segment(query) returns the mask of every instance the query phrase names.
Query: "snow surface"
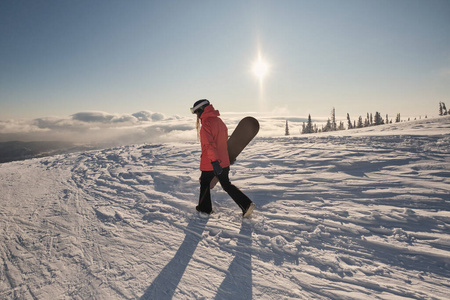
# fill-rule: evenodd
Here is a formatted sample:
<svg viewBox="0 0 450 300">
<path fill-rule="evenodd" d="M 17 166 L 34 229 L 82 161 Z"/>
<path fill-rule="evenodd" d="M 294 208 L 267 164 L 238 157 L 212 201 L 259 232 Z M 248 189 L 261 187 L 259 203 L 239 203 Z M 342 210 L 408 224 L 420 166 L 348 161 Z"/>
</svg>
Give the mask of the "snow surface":
<svg viewBox="0 0 450 300">
<path fill-rule="evenodd" d="M 219 186 L 212 191 L 215 213 L 208 218 L 195 212 L 198 189 L 199 143 L 178 143 L 137 145 L 0 164 L 0 225 L 1 235 L 0 299 L 448 299 L 450 292 L 450 116 L 334 133 L 272 138 L 260 137 L 250 144 L 232 168 L 230 179 L 258 204 L 252 218 L 242 220 L 238 207 Z"/>
</svg>

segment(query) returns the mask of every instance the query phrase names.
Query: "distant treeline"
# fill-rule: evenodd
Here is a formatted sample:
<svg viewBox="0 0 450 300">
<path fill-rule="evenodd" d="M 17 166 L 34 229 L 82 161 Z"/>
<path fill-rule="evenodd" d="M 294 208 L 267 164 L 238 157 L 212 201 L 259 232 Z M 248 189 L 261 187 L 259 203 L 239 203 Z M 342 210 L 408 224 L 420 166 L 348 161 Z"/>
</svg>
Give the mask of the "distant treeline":
<svg viewBox="0 0 450 300">
<path fill-rule="evenodd" d="M 402 122 L 400 113 L 396 114 L 395 120 L 389 118 L 387 113 L 384 119 L 380 113 L 376 111 L 374 115 L 371 113 L 367 113 L 366 117 L 359 116 L 357 120 L 352 121 L 349 114 L 347 112 L 347 120 L 346 124 L 340 120 L 339 125 L 336 120 L 335 108 L 333 108 L 331 114 L 331 118 L 328 118 L 327 123 L 319 128 L 316 123 L 312 124 L 311 116 L 309 113 L 307 123 L 303 122 L 301 133 L 304 134 L 326 132 L 349 129 L 361 128 L 380 125 L 387 124 Z M 439 102 L 439 115 L 442 116 L 446 115 L 450 115 L 450 108 L 447 112 L 447 110 L 444 102 Z M 289 125 L 287 120 L 286 123 L 285 135 L 289 135 Z M 410 121 L 410 118 L 407 120 Z"/>
<path fill-rule="evenodd" d="M 327 123 L 320 128 L 315 124 L 312 123 L 310 114 L 308 117 L 308 121 L 303 124 L 301 132 L 303 134 L 314 133 L 327 132 L 341 130 L 367 127 L 393 123 L 393 119 L 389 119 L 388 113 L 384 119 L 381 114 L 382 113 L 377 112 L 373 115 L 372 113 L 368 113 L 364 119 L 361 115 L 357 120 L 352 121 L 349 114 L 347 112 L 347 120 L 346 124 L 342 121 L 339 122 L 339 125 L 336 121 L 335 108 L 333 108 L 331 114 L 331 118 L 328 118 Z M 401 122 L 401 117 L 399 112 L 395 117 L 395 122 Z"/>
</svg>

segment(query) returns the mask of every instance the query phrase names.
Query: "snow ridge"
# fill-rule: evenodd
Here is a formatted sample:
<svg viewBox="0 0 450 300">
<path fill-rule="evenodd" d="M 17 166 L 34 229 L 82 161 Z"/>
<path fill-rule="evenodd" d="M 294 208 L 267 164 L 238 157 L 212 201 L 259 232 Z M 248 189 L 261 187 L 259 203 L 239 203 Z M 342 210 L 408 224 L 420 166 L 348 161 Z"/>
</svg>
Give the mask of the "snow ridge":
<svg viewBox="0 0 450 300">
<path fill-rule="evenodd" d="M 0 299 L 332 299 L 446 299 L 450 291 L 450 117 L 436 121 L 429 120 L 393 126 L 396 135 L 386 133 L 388 126 L 379 126 L 377 135 L 373 128 L 366 135 L 362 132 L 294 137 L 258 138 L 243 152 L 231 170 L 230 178 L 258 205 L 251 219 L 242 219 L 239 209 L 219 187 L 213 190 L 213 205 L 216 212 L 210 218 L 197 214 L 199 145 L 193 143 L 136 145 L 0 164 L 0 226 L 3 242 L 0 247 L 0 256 L 3 263 L 0 269 Z"/>
</svg>

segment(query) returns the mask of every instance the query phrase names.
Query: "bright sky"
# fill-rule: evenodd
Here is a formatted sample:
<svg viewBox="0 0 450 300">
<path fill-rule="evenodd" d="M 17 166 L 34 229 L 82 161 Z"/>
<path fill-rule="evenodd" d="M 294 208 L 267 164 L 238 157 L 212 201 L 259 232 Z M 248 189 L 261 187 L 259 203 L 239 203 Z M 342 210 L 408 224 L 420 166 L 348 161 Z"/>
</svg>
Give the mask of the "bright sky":
<svg viewBox="0 0 450 300">
<path fill-rule="evenodd" d="M 0 120 L 72 115 L 79 112 L 98 111 L 113 113 L 133 113 L 145 110 L 171 115 L 189 116 L 189 107 L 198 99 L 207 98 L 222 112 L 260 112 L 304 116 L 328 116 L 333 106 L 340 115 L 365 116 L 367 112 L 409 115 L 437 115 L 439 101 L 450 103 L 450 0 L 415 0 L 277 1 L 202 1 L 196 0 L 162 1 L 2 0 L 0 7 Z M 252 72 L 254 65 L 259 59 L 267 64 L 257 68 L 267 70 L 262 79 Z"/>
</svg>

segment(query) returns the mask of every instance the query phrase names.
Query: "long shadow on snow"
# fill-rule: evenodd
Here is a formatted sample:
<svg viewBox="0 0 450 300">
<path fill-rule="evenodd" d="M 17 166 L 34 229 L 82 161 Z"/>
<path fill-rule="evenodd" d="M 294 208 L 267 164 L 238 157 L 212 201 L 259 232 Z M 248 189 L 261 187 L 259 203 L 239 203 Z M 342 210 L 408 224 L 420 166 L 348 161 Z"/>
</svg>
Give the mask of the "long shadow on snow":
<svg viewBox="0 0 450 300">
<path fill-rule="evenodd" d="M 184 240 L 174 257 L 163 269 L 148 288 L 140 299 L 142 300 L 159 299 L 157 300 L 172 299 L 172 298 L 186 268 L 189 263 L 198 244 L 202 238 L 202 234 L 208 221 L 208 217 L 204 219 L 192 219 L 186 228 L 186 235 Z"/>
<path fill-rule="evenodd" d="M 244 299 L 242 300 L 252 299 L 252 280 L 251 257 L 252 255 L 251 250 L 252 238 L 251 240 L 252 230 L 251 225 L 243 221 L 238 238 L 235 256 L 229 267 L 226 277 L 219 288 L 215 299 L 219 300 L 224 299 Z"/>
</svg>

